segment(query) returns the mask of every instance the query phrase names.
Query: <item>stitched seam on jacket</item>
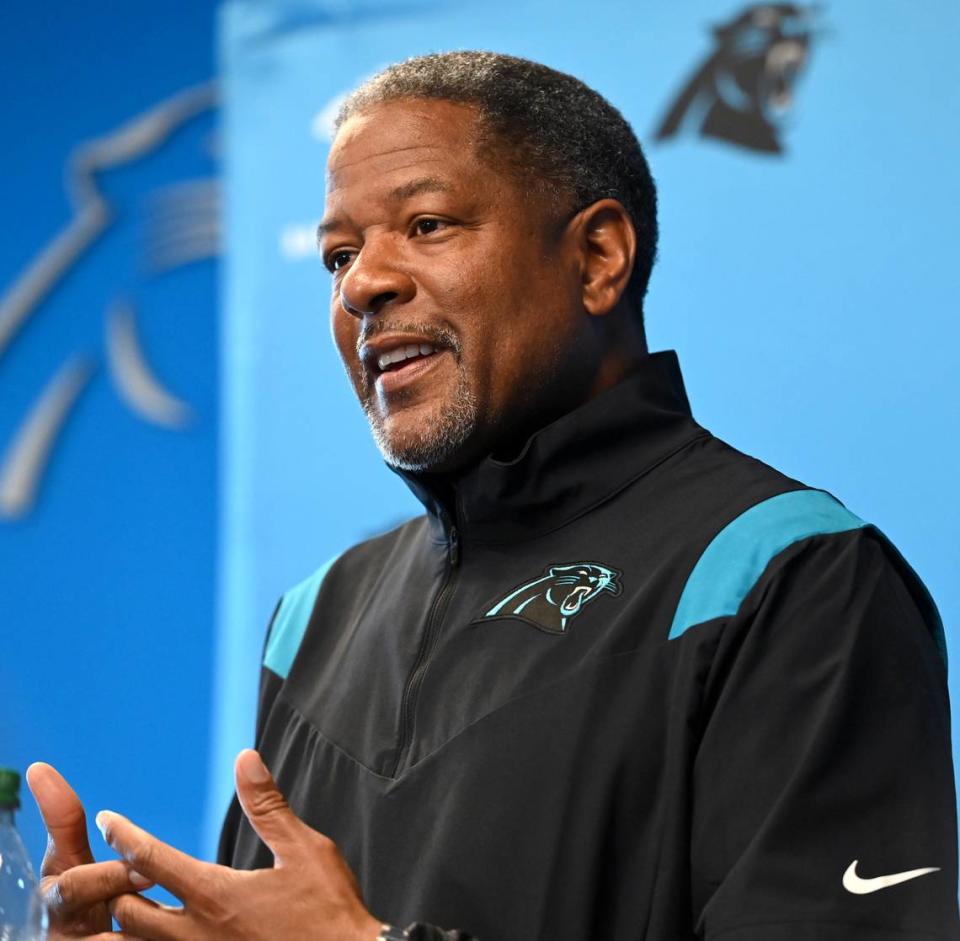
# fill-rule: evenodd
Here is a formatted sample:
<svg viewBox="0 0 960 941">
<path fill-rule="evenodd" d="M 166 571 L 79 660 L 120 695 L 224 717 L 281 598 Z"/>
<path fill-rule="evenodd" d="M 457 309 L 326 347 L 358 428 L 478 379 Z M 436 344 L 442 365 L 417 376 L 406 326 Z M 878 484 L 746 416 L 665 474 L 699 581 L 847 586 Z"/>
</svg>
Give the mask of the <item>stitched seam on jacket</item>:
<svg viewBox="0 0 960 941">
<path fill-rule="evenodd" d="M 305 725 L 308 732 L 315 735 L 354 764 L 378 778 L 385 781 L 397 780 L 376 771 L 345 748 L 320 730 L 310 719 L 281 692 L 276 696 L 275 703 L 281 703 Z"/>
</svg>

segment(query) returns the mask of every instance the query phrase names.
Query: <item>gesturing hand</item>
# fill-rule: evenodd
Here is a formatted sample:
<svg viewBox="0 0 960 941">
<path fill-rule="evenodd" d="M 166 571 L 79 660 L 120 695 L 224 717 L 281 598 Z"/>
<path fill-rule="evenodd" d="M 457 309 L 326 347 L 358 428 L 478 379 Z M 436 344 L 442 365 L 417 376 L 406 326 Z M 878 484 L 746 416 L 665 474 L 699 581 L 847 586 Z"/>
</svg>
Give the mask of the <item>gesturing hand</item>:
<svg viewBox="0 0 960 941">
<path fill-rule="evenodd" d="M 136 870 L 160 884 L 182 901 L 183 908 L 164 906 L 135 895 L 124 895 L 111 902 L 110 911 L 127 934 L 152 941 L 271 941 L 310 938 L 314 941 L 374 941 L 382 924 L 365 909 L 355 878 L 333 842 L 298 819 L 291 811 L 256 752 L 249 750 L 240 753 L 236 765 L 237 794 L 244 812 L 254 829 L 274 854 L 274 869 L 241 871 L 198 861 L 145 832 L 122 816 L 103 810 L 96 820 L 107 842 Z"/>
<path fill-rule="evenodd" d="M 35 762 L 27 771 L 27 782 L 36 801 L 48 833 L 48 841 L 41 869 L 41 888 L 49 907 L 52 938 L 81 938 L 118 941 L 125 936 L 113 932 L 107 902 L 120 894 L 138 891 L 152 884 L 120 860 L 95 863 L 88 841 L 84 809 L 77 795 L 62 776 L 50 765 Z"/>
</svg>

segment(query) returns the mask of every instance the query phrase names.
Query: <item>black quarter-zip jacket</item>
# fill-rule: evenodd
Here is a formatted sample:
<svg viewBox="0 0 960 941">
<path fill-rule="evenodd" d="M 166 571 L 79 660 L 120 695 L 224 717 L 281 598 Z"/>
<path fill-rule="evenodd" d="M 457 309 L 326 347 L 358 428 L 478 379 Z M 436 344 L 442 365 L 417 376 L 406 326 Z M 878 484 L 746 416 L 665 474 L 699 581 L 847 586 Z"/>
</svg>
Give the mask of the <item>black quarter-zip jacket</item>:
<svg viewBox="0 0 960 941">
<path fill-rule="evenodd" d="M 688 941 L 841 941 L 958 938 L 955 802 L 942 626 L 924 586 L 889 541 L 824 491 L 811 489 L 719 441 L 692 419 L 675 356 L 654 353 L 625 381 L 538 432 L 510 463 L 487 458 L 442 495 L 423 478 L 404 474 L 427 514 L 350 549 L 284 596 L 273 619 L 265 648 L 256 743 L 293 809 L 306 822 L 334 839 L 357 875 L 369 910 L 388 921 L 449 926 L 484 941 Z M 273 860 L 233 802 L 222 835 L 220 860 L 239 868 L 269 867 Z"/>
</svg>

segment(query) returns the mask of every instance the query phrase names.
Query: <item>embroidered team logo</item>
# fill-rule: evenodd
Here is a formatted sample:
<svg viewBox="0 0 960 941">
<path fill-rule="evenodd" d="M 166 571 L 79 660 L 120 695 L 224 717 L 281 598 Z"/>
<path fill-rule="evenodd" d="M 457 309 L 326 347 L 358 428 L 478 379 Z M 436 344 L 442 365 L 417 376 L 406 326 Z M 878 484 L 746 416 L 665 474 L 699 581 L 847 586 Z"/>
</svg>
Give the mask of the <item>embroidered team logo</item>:
<svg viewBox="0 0 960 941">
<path fill-rule="evenodd" d="M 573 564 L 551 565 L 543 575 L 518 587 L 496 603 L 484 614 L 482 618 L 518 618 L 548 633 L 561 634 L 566 632 L 568 621 L 602 593 L 621 594 L 620 571 L 595 563 L 582 562 Z"/>
</svg>

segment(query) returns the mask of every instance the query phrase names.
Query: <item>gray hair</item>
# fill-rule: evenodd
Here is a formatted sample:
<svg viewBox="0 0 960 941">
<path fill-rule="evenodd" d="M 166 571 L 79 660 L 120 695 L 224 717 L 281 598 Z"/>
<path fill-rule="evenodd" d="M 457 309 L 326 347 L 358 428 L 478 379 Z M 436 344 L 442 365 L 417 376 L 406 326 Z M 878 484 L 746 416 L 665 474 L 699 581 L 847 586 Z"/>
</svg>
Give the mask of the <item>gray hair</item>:
<svg viewBox="0 0 960 941">
<path fill-rule="evenodd" d="M 628 212 L 637 233 L 637 256 L 626 294 L 640 313 L 657 248 L 656 189 L 638 139 L 623 115 L 602 96 L 575 77 L 523 58 L 485 51 L 458 51 L 414 57 L 385 69 L 357 88 L 342 104 L 335 125 L 337 129 L 353 115 L 371 107 L 399 99 L 430 98 L 476 107 L 483 131 L 490 138 L 481 141 L 500 163 L 507 162 L 566 209 L 577 211 L 600 199 L 616 198 Z"/>
</svg>

